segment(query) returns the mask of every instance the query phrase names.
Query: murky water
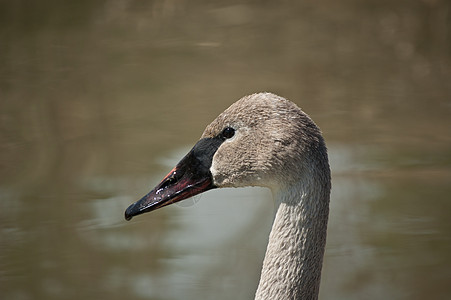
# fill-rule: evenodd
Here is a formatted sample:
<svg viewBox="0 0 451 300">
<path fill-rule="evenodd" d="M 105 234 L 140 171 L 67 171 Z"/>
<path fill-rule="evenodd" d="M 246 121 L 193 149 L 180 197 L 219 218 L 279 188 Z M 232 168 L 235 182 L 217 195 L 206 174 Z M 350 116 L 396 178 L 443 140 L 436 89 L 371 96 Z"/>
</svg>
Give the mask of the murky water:
<svg viewBox="0 0 451 300">
<path fill-rule="evenodd" d="M 168 207 L 126 222 L 123 218 L 125 208 L 151 189 L 199 138 L 205 126 L 230 104 L 244 95 L 259 91 L 273 91 L 296 102 L 321 126 L 329 147 L 333 177 L 330 223 L 320 299 L 448 299 L 451 292 L 451 59 L 451 6 L 449 1 L 340 1 L 293 3 L 255 1 L 233 4 L 208 1 L 119 1 L 44 1 L 34 4 L 17 1 L 3 1 L 0 6 L 0 293 L 3 299 L 252 299 L 256 288 L 274 209 L 269 192 L 263 189 L 214 190 L 180 205 Z"/>
</svg>

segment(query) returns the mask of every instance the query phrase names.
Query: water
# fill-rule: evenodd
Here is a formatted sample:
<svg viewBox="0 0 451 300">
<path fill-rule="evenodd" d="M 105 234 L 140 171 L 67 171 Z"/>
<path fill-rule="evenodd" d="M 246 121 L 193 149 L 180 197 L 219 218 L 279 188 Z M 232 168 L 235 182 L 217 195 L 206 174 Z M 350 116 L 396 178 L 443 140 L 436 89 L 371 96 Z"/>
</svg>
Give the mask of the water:
<svg viewBox="0 0 451 300">
<path fill-rule="evenodd" d="M 231 189 L 210 191 L 183 205 L 169 207 L 126 221 L 122 218 L 125 208 L 150 190 L 194 144 L 210 121 L 241 96 L 258 91 L 273 91 L 295 102 L 311 115 L 324 132 L 330 154 L 333 179 L 330 220 L 320 299 L 447 299 L 451 293 L 451 223 L 449 219 L 451 184 L 451 5 L 445 1 L 412 1 L 408 3 L 347 1 L 340 3 L 295 3 L 250 2 L 232 5 L 218 2 L 144 1 L 62 2 L 42 1 L 35 5 L 18 1 L 0 3 L 0 295 L 5 299 L 251 299 L 256 289 L 274 208 L 269 192 L 263 189 Z"/>
</svg>

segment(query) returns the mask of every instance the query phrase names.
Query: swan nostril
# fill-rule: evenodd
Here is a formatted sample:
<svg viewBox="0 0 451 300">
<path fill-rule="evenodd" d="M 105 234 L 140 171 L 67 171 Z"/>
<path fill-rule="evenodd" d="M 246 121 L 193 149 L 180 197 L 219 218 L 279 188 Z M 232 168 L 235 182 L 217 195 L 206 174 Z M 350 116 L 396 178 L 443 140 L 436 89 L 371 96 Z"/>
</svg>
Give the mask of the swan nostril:
<svg viewBox="0 0 451 300">
<path fill-rule="evenodd" d="M 177 182 L 176 174 L 175 172 L 173 173 L 164 181 L 160 187 L 161 190 L 164 189 L 169 186 L 172 185 Z"/>
</svg>

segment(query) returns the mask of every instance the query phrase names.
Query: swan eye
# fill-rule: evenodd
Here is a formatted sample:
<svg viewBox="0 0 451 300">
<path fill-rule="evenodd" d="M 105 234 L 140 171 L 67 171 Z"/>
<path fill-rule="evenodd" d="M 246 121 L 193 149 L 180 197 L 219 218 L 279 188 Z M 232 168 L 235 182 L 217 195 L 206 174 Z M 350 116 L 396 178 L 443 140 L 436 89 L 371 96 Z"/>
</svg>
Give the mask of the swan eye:
<svg viewBox="0 0 451 300">
<path fill-rule="evenodd" d="M 234 129 L 231 127 L 227 127 L 223 130 L 222 135 L 225 139 L 229 139 L 233 137 L 235 133 L 235 129 Z"/>
</svg>

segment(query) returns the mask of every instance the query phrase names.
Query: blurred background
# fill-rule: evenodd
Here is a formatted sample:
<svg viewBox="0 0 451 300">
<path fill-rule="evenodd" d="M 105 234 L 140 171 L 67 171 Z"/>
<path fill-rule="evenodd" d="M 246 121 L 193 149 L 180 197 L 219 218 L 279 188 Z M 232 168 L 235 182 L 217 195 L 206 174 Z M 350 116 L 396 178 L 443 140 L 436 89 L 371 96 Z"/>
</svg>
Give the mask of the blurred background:
<svg viewBox="0 0 451 300">
<path fill-rule="evenodd" d="M 113 0 L 109 1 L 0 1 L 0 296 L 4 299 L 253 299 L 275 208 L 268 190 L 252 188 L 216 190 L 126 222 L 122 216 L 126 207 L 149 191 L 197 141 L 206 125 L 233 102 L 250 93 L 268 90 L 290 99 L 304 109 L 322 129 L 329 149 L 333 178 L 330 220 L 320 299 L 449 299 L 451 288 L 451 1 L 437 0 L 254 1 Z"/>
</svg>

